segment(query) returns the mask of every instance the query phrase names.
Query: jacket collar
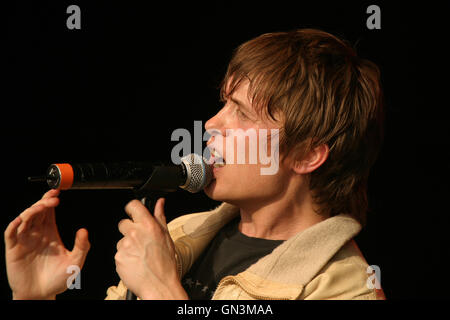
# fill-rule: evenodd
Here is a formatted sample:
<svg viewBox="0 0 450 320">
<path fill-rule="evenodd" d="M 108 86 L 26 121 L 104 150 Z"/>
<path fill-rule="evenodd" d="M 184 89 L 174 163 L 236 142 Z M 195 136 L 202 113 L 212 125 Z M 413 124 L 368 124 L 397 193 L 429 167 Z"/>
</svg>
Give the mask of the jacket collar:
<svg viewBox="0 0 450 320">
<path fill-rule="evenodd" d="M 268 255 L 262 258 L 243 272 L 234 277 L 235 282 L 237 281 L 243 289 L 249 292 L 257 292 L 263 296 L 278 298 L 282 296 L 295 299 L 302 291 L 305 285 L 310 282 L 339 250 L 361 230 L 361 225 L 353 218 L 345 213 L 327 219 L 304 230 L 282 243 Z M 184 234 L 189 236 L 193 240 L 197 239 L 205 245 L 193 246 L 199 250 L 203 250 L 221 228 L 234 217 L 239 214 L 239 208 L 225 202 L 207 214 L 201 214 L 189 219 L 183 227 Z M 201 252 L 194 252 L 192 256 L 197 257 Z"/>
<path fill-rule="evenodd" d="M 295 283 L 301 285 L 305 285 L 311 281 L 316 275 L 341 248 L 361 230 L 361 225 L 353 218 L 345 214 L 341 214 L 329 218 L 310 227 L 300 232 L 296 235 L 287 240 L 279 246 L 270 254 L 262 258 L 256 263 L 249 267 L 247 271 L 251 272 L 268 280 L 281 283 Z"/>
</svg>

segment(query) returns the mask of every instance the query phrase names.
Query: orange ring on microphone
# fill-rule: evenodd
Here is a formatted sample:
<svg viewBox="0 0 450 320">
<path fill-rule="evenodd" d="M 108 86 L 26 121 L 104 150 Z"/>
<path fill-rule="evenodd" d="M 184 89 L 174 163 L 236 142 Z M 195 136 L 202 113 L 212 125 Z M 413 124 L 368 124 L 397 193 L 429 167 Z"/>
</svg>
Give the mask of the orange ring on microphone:
<svg viewBox="0 0 450 320">
<path fill-rule="evenodd" d="M 60 181 L 58 189 L 65 190 L 70 189 L 72 186 L 74 179 L 74 173 L 73 169 L 71 165 L 67 163 L 63 163 L 59 164 L 55 164 L 57 167 L 60 173 Z"/>
</svg>

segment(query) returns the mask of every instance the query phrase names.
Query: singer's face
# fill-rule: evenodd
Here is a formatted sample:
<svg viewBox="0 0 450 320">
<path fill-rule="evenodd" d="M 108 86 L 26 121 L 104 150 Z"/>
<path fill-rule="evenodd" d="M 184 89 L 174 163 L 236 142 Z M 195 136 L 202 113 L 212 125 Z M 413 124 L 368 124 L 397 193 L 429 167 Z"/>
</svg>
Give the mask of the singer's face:
<svg viewBox="0 0 450 320">
<path fill-rule="evenodd" d="M 206 122 L 205 128 L 212 136 L 208 142 L 208 147 L 212 152 L 212 161 L 217 161 L 221 156 L 225 165 L 221 166 L 215 165 L 213 181 L 204 189 L 206 194 L 211 198 L 218 201 L 225 201 L 237 205 L 254 201 L 261 203 L 275 199 L 285 190 L 291 172 L 278 160 L 279 140 L 278 132 L 281 127 L 281 121 L 277 121 L 261 116 L 254 110 L 247 94 L 248 90 L 248 82 L 243 82 L 226 101 L 222 109 L 213 117 Z"/>
</svg>

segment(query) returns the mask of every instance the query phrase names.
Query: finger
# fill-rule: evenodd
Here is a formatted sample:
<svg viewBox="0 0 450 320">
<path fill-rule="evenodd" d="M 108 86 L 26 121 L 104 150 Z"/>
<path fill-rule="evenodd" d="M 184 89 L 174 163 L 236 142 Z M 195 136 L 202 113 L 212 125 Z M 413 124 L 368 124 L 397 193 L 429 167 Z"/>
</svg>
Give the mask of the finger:
<svg viewBox="0 0 450 320">
<path fill-rule="evenodd" d="M 42 213 L 42 214 L 37 217 L 30 217 L 31 219 L 35 219 L 37 220 L 32 223 L 35 223 L 35 226 L 46 224 L 49 225 L 55 224 L 55 214 L 54 210 L 45 210 L 48 209 L 53 209 L 58 206 L 60 202 L 59 198 L 55 197 L 49 197 L 42 199 L 30 207 L 31 208 L 38 206 L 42 206 L 44 207 Z M 23 217 L 28 224 L 27 216 L 23 216 Z"/>
<path fill-rule="evenodd" d="M 36 205 L 29 208 L 28 208 L 19 215 L 20 218 L 22 223 L 20 225 L 18 229 L 17 233 L 20 234 L 28 230 L 32 223 L 32 221 L 37 215 L 42 214 L 45 212 L 46 207 L 43 205 Z"/>
<path fill-rule="evenodd" d="M 48 198 L 57 197 L 59 195 L 60 191 L 59 189 L 52 189 L 48 191 L 43 195 L 42 199 L 46 199 Z"/>
<path fill-rule="evenodd" d="M 159 198 L 155 206 L 155 211 L 154 216 L 155 218 L 162 227 L 167 230 L 167 226 L 165 214 L 164 209 L 165 202 L 165 198 Z"/>
<path fill-rule="evenodd" d="M 90 243 L 88 239 L 88 231 L 83 228 L 78 230 L 76 234 L 74 246 L 71 252 L 80 268 L 83 266 L 85 259 L 90 248 Z"/>
<path fill-rule="evenodd" d="M 125 210 L 128 215 L 132 218 L 133 222 L 140 222 L 147 221 L 151 219 L 151 215 L 149 211 L 147 209 L 140 201 L 136 200 L 132 200 L 125 206 Z"/>
<path fill-rule="evenodd" d="M 59 198 L 55 197 L 48 197 L 43 199 L 42 199 L 38 201 L 34 204 L 31 206 L 43 205 L 47 207 L 55 207 L 59 205 Z"/>
<path fill-rule="evenodd" d="M 4 234 L 5 244 L 5 249 L 9 249 L 15 246 L 17 242 L 17 231 L 22 221 L 20 217 L 21 216 L 17 216 L 12 222 L 10 222 L 6 229 Z"/>
<path fill-rule="evenodd" d="M 48 199 L 43 199 L 39 201 L 21 213 L 20 215 L 23 221 L 27 223 L 30 219 L 34 219 L 35 216 L 42 213 L 45 213 L 47 208 L 52 208 L 56 207 L 59 203 L 59 199 L 57 198 L 46 198 Z M 43 219 L 41 219 L 40 223 L 42 223 Z"/>
<path fill-rule="evenodd" d="M 133 222 L 129 219 L 123 219 L 119 222 L 118 227 L 119 231 L 121 234 L 125 236 L 133 226 Z"/>
</svg>

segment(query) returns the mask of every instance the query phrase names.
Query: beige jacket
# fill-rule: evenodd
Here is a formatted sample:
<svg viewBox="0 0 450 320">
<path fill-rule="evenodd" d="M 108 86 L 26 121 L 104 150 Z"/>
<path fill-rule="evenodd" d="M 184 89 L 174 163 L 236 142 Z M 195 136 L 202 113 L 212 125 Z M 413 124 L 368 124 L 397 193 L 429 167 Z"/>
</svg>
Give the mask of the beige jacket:
<svg viewBox="0 0 450 320">
<path fill-rule="evenodd" d="M 354 219 L 347 215 L 342 214 L 327 219 L 299 233 L 281 244 L 268 255 L 262 258 L 244 271 L 234 276 L 227 276 L 221 280 L 214 294 L 213 299 L 241 300 L 246 299 L 370 299 L 385 299 L 382 289 L 370 289 L 368 285 L 369 274 L 367 272 L 368 265 L 352 238 L 361 230 L 361 225 Z M 178 270 L 181 279 L 208 244 L 222 227 L 234 217 L 239 214 L 239 208 L 227 203 L 223 203 L 214 210 L 181 216 L 169 223 L 168 228 L 176 247 Z M 125 299 L 126 288 L 120 280 L 118 286 L 112 286 L 107 291 L 107 300 Z"/>
</svg>

